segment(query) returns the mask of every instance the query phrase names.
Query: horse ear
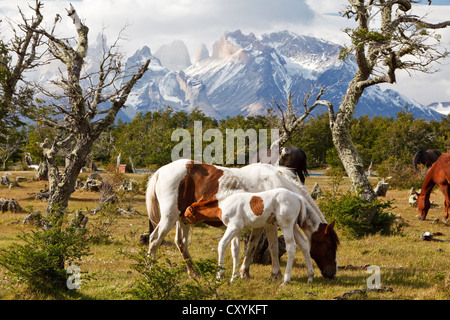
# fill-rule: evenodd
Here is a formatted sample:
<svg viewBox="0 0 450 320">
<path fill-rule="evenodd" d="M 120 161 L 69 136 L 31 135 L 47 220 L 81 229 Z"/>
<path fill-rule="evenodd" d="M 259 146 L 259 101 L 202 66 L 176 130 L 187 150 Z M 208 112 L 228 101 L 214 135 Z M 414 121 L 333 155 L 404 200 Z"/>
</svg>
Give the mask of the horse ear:
<svg viewBox="0 0 450 320">
<path fill-rule="evenodd" d="M 327 234 L 333 230 L 334 229 L 335 221 L 332 221 L 331 223 L 327 225 L 325 230 L 325 234 Z"/>
</svg>

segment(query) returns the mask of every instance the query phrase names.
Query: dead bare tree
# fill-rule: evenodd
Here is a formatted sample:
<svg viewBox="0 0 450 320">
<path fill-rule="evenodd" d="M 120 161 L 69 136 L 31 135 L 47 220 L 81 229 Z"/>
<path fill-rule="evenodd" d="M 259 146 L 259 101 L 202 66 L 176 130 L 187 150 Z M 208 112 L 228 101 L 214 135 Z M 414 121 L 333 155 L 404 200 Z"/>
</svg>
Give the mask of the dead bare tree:
<svg viewBox="0 0 450 320">
<path fill-rule="evenodd" d="M 18 25 L 8 20 L 11 37 L 3 36 L 0 40 L 0 141 L 7 143 L 7 139 L 12 129 L 23 124 L 19 115 L 27 115 L 31 109 L 34 91 L 32 87 L 28 84 L 25 78 L 25 73 L 37 67 L 41 62 L 40 58 L 45 51 L 39 49 L 41 46 L 41 35 L 33 31 L 41 25 L 42 21 L 42 16 L 38 14 L 42 5 L 37 0 L 34 7 L 30 7 L 36 14 L 29 18 L 19 9 L 23 21 Z"/>
<path fill-rule="evenodd" d="M 424 17 L 415 16 L 410 13 L 413 1 L 405 0 L 349 0 L 348 9 L 341 14 L 349 19 L 354 19 L 358 24 L 357 28 L 345 30 L 352 41 L 352 45 L 341 50 L 341 56 L 343 60 L 351 58 L 355 60 L 358 68 L 348 87 L 337 112 L 335 112 L 332 104 L 328 101 L 317 102 L 328 106 L 329 112 L 330 126 L 335 147 L 355 190 L 361 190 L 361 197 L 370 201 L 377 198 L 365 174 L 362 161 L 350 135 L 350 126 L 357 104 L 365 89 L 373 85 L 396 82 L 396 71 L 401 70 L 407 71 L 434 72 L 432 68 L 433 64 L 448 56 L 449 52 L 439 45 L 439 35 L 433 30 L 450 27 L 450 21 L 438 23 L 428 23 Z M 374 23 L 375 18 L 380 18 L 381 24 Z"/>
<path fill-rule="evenodd" d="M 277 102 L 273 101 L 277 108 L 279 113 L 278 124 L 280 131 L 280 137 L 271 143 L 271 149 L 283 147 L 292 136 L 301 126 L 301 125 L 317 106 L 324 104 L 320 99 L 327 90 L 325 86 L 322 87 L 318 93 L 314 102 L 310 105 L 315 89 L 314 85 L 313 88 L 306 94 L 302 104 L 304 112 L 299 116 L 296 114 L 300 113 L 294 103 L 294 97 L 292 93 L 289 93 L 287 101 L 285 105 L 281 105 Z"/>
<path fill-rule="evenodd" d="M 86 162 L 94 142 L 98 139 L 101 133 L 114 123 L 117 113 L 124 106 L 133 87 L 144 74 L 149 67 L 149 59 L 135 70 L 124 70 L 124 64 L 116 42 L 111 47 L 103 46 L 103 55 L 100 59 L 97 71 L 89 74 L 83 74 L 83 68 L 85 67 L 88 50 L 88 37 L 89 29 L 80 18 L 71 4 L 66 14 L 72 19 L 77 35 L 73 38 L 59 38 L 56 34 L 55 30 L 62 17 L 58 15 L 51 30 L 26 26 L 34 32 L 42 36 L 52 57 L 63 66 L 64 71 L 60 71 L 60 79 L 51 81 L 54 91 L 51 87 L 40 87 L 40 91 L 55 101 L 47 104 L 47 115 L 39 120 L 46 125 L 56 130 L 57 134 L 55 139 L 46 139 L 41 145 L 49 171 L 49 187 L 50 195 L 47 208 L 47 214 L 54 213 L 58 216 L 62 215 L 67 207 L 69 198 L 74 189 L 79 172 Z M 60 171 L 57 164 L 57 157 L 60 153 L 66 157 L 65 167 Z M 36 9 L 36 15 L 40 15 L 40 11 Z"/>
</svg>

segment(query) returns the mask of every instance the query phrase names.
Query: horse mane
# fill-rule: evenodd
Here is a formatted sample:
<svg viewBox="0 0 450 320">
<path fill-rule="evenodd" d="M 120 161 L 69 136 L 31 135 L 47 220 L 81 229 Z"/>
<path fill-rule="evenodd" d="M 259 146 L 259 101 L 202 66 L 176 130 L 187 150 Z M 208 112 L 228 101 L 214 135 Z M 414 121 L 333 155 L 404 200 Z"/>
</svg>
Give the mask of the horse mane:
<svg viewBox="0 0 450 320">
<path fill-rule="evenodd" d="M 305 186 L 298 182 L 295 173 L 294 173 L 288 168 L 281 166 L 276 166 L 275 168 L 280 175 L 287 180 L 297 188 L 302 196 L 303 196 L 308 205 L 308 208 L 311 208 L 315 215 L 319 217 L 321 223 L 326 223 L 326 220 L 323 214 L 319 208 L 310 195 L 308 191 Z"/>
</svg>

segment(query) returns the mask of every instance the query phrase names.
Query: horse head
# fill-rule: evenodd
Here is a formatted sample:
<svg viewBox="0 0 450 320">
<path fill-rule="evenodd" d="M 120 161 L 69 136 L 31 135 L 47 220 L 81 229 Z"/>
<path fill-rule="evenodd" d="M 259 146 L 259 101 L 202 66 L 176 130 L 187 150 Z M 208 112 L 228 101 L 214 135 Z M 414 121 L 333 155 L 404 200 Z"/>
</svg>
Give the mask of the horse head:
<svg viewBox="0 0 450 320">
<path fill-rule="evenodd" d="M 320 223 L 319 228 L 312 234 L 311 239 L 310 254 L 317 264 L 323 276 L 332 279 L 336 276 L 337 268 L 336 253 L 339 242 L 338 236 L 334 230 L 334 222 L 329 223 L 331 224 Z"/>
<path fill-rule="evenodd" d="M 421 220 L 425 220 L 426 217 L 431 205 L 430 202 L 429 197 L 426 197 L 424 192 L 420 194 L 416 192 L 417 197 L 416 204 L 417 202 L 418 213 L 419 211 L 418 218 Z"/>
</svg>

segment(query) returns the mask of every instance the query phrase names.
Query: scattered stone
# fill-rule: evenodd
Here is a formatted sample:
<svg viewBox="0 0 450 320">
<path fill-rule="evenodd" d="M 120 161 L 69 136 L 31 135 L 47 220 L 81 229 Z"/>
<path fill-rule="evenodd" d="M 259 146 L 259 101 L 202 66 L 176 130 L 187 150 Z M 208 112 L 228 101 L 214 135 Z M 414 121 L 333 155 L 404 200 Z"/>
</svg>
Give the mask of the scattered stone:
<svg viewBox="0 0 450 320">
<path fill-rule="evenodd" d="M 409 199 L 408 201 L 411 207 L 417 207 L 417 197 L 416 192 L 414 187 L 413 186 L 410 190 L 409 195 Z"/>
<path fill-rule="evenodd" d="M 120 186 L 119 191 L 124 190 L 128 192 L 130 192 L 138 188 L 138 182 L 136 180 L 132 179 L 124 181 L 122 185 Z"/>
<path fill-rule="evenodd" d="M 8 186 L 12 183 L 11 182 L 8 177 L 9 176 L 5 175 L 1 177 L 0 184 L 3 185 Z"/>
<path fill-rule="evenodd" d="M 17 201 L 13 199 L 6 199 L 0 198 L 0 209 L 2 213 L 9 211 L 13 213 L 17 213 L 22 211 L 22 209 Z"/>
<path fill-rule="evenodd" d="M 92 173 L 87 179 L 85 184 L 83 188 L 89 191 L 95 192 L 99 192 L 103 184 L 101 176 L 97 173 Z"/>
<path fill-rule="evenodd" d="M 384 179 L 382 179 L 377 185 L 374 191 L 377 196 L 380 196 L 385 197 L 389 187 L 389 183 L 386 183 Z"/>
<path fill-rule="evenodd" d="M 26 216 L 22 222 L 24 224 L 28 223 L 29 224 L 39 227 L 41 227 L 43 226 L 42 215 L 40 210 L 38 210 L 38 211 L 30 213 L 30 214 Z"/>
<path fill-rule="evenodd" d="M 35 199 L 40 200 L 46 201 L 48 200 L 50 196 L 50 192 L 48 190 L 46 191 L 42 191 L 38 193 L 35 195 Z"/>
<path fill-rule="evenodd" d="M 315 183 L 313 188 L 311 192 L 311 196 L 315 201 L 323 196 L 323 193 L 318 183 Z"/>
<path fill-rule="evenodd" d="M 438 236 L 442 236 L 443 234 L 439 232 L 435 233 L 425 232 L 421 234 L 420 238 L 424 241 L 428 241 L 445 242 L 450 242 L 450 239 L 438 239 L 434 237 Z"/>
</svg>

